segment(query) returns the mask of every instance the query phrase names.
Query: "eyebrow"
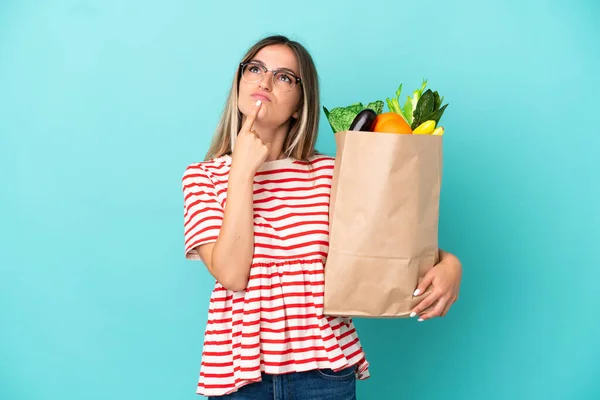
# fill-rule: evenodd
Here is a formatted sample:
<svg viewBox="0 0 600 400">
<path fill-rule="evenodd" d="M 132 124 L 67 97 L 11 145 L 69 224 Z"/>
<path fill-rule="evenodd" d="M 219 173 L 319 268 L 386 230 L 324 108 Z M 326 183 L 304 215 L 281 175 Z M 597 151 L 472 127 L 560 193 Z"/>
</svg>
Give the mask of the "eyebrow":
<svg viewBox="0 0 600 400">
<path fill-rule="evenodd" d="M 281 68 L 277 68 L 274 70 L 286 71 L 291 73 L 297 77 L 299 76 L 298 74 L 289 68 L 283 67 Z M 258 63 L 266 67 L 266 64 L 263 62 L 257 59 L 253 59 L 248 62 L 253 62 Z"/>
</svg>

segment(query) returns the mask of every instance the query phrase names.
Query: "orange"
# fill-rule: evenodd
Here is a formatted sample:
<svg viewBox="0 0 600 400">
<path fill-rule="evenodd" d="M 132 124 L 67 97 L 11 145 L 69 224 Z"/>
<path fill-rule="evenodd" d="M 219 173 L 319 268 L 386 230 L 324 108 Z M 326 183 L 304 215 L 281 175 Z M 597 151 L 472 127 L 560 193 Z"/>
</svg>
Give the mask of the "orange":
<svg viewBox="0 0 600 400">
<path fill-rule="evenodd" d="M 377 116 L 373 130 L 375 132 L 387 133 L 406 134 L 411 134 L 413 133 L 411 128 L 402 116 L 394 112 L 387 112 L 381 114 Z"/>
</svg>

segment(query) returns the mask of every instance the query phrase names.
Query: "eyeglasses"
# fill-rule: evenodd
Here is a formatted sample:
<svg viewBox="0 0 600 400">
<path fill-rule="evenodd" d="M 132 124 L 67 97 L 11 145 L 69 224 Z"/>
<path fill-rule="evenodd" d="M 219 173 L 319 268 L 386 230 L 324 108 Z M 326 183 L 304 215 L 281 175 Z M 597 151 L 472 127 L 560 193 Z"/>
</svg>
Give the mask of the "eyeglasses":
<svg viewBox="0 0 600 400">
<path fill-rule="evenodd" d="M 289 91 L 293 89 L 295 85 L 301 83 L 301 79 L 296 76 L 292 73 L 286 70 L 275 70 L 266 68 L 264 65 L 254 62 L 248 62 L 244 63 L 240 63 L 242 79 L 250 83 L 255 83 L 261 81 L 266 73 L 271 70 L 272 74 L 272 81 L 275 88 L 284 91 Z"/>
</svg>

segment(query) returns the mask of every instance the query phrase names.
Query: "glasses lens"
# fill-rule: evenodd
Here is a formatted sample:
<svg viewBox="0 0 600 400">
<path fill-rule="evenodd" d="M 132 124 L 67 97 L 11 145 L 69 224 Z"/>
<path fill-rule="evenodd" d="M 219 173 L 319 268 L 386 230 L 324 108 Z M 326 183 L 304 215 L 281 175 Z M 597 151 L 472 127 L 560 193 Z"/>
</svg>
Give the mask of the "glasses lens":
<svg viewBox="0 0 600 400">
<path fill-rule="evenodd" d="M 243 79 L 249 82 L 257 82 L 261 79 L 264 72 L 260 65 L 255 64 L 251 63 L 246 65 L 245 65 L 243 69 L 242 74 Z"/>
<path fill-rule="evenodd" d="M 296 83 L 296 80 L 294 76 L 286 72 L 277 72 L 274 76 L 274 83 L 280 90 L 287 91 L 293 89 Z"/>
</svg>

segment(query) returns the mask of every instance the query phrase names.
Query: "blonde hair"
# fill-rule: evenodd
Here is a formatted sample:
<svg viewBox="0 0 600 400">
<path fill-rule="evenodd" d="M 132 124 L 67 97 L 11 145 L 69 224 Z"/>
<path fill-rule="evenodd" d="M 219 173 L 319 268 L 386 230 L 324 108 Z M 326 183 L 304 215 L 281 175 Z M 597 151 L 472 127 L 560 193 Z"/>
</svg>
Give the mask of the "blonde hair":
<svg viewBox="0 0 600 400">
<path fill-rule="evenodd" d="M 244 56 L 241 62 L 246 62 L 252 59 L 262 48 L 272 45 L 285 45 L 294 51 L 299 65 L 299 76 L 302 80 L 301 85 L 302 94 L 298 119 L 292 118 L 289 131 L 283 146 L 283 151 L 287 157 L 308 161 L 308 158 L 316 153 L 315 146 L 318 132 L 320 108 L 318 76 L 312 57 L 303 45 L 282 35 L 276 35 L 264 38 L 252 46 Z M 242 116 L 238 108 L 238 102 L 239 84 L 241 76 L 241 68 L 238 64 L 228 98 L 205 159 L 208 160 L 228 154 L 231 154 L 242 123 Z"/>
</svg>

